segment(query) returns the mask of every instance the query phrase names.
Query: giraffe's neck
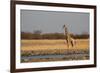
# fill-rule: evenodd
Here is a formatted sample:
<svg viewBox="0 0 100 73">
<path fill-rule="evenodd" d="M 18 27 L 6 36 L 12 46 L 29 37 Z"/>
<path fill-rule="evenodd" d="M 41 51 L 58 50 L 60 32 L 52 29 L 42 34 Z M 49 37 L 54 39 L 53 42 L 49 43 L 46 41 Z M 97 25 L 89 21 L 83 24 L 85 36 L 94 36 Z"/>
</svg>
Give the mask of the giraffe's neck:
<svg viewBox="0 0 100 73">
<path fill-rule="evenodd" d="M 65 28 L 65 35 L 68 35 L 69 33 L 67 27 L 65 26 L 64 30 Z"/>
</svg>

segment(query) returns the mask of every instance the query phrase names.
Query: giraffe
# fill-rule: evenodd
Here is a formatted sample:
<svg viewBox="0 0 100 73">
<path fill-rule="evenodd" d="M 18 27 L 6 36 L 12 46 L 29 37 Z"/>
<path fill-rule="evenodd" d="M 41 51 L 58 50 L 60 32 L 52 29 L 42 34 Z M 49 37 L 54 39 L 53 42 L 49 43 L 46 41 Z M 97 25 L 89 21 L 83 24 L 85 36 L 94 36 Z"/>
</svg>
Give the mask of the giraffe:
<svg viewBox="0 0 100 73">
<path fill-rule="evenodd" d="M 64 31 L 66 42 L 69 49 L 70 44 L 73 48 L 74 46 L 74 40 L 70 35 L 68 29 L 66 25 L 64 25 L 63 27 L 64 29 Z"/>
</svg>

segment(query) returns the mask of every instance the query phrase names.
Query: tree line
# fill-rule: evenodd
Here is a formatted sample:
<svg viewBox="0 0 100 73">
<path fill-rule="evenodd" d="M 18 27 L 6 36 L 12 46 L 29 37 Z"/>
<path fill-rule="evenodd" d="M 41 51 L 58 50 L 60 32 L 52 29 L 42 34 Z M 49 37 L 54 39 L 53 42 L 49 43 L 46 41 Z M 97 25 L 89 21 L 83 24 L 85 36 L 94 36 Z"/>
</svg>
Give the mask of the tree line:
<svg viewBox="0 0 100 73">
<path fill-rule="evenodd" d="M 21 32 L 21 39 L 65 39 L 65 35 L 62 33 L 42 33 L 42 32 L 38 30 L 36 31 L 32 32 L 34 33 L 26 32 Z M 73 37 L 75 39 L 88 39 L 89 38 L 89 34 L 86 33 L 82 34 L 78 35 L 80 34 L 70 34 L 72 38 Z"/>
</svg>

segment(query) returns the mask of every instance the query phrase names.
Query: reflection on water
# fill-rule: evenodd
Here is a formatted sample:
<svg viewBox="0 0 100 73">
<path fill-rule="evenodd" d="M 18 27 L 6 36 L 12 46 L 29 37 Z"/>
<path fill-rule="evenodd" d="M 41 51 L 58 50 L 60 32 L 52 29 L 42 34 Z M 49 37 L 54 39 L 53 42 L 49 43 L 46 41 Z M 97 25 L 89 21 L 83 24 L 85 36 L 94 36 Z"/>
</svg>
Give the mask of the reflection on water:
<svg viewBox="0 0 100 73">
<path fill-rule="evenodd" d="M 41 55 L 27 56 L 22 56 L 21 58 L 21 62 L 35 62 L 48 61 L 54 61 L 58 60 L 56 61 L 63 60 L 84 60 L 89 59 L 89 54 L 88 53 L 86 54 L 73 54 L 69 55 L 71 54 L 67 55 L 63 55 L 65 54 L 59 55 Z"/>
<path fill-rule="evenodd" d="M 41 55 L 29 56 L 24 56 L 20 58 L 23 59 L 38 59 L 41 58 L 39 59 L 44 58 L 57 58 L 70 57 L 68 58 L 77 57 L 81 57 L 88 56 L 88 54 L 72 54 L 70 55 Z"/>
</svg>

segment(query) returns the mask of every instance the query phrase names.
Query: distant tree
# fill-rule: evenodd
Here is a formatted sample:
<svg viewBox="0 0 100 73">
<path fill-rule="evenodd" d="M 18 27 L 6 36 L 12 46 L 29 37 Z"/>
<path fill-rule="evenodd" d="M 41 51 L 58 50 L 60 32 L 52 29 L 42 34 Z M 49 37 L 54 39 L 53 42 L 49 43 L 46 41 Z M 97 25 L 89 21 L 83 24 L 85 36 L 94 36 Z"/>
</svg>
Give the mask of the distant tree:
<svg viewBox="0 0 100 73">
<path fill-rule="evenodd" d="M 46 34 L 42 34 L 42 39 L 65 39 L 65 37 L 63 33 L 44 33 Z"/>
<path fill-rule="evenodd" d="M 75 34 L 70 36 L 73 36 L 73 38 L 78 39 L 88 39 L 89 38 L 89 34 L 87 33 L 84 33 L 80 34 Z"/>
<path fill-rule="evenodd" d="M 43 32 L 40 30 L 37 30 L 33 31 L 33 34 L 41 34 Z"/>
<path fill-rule="evenodd" d="M 21 39 L 32 39 L 33 36 L 32 33 L 26 32 L 21 32 Z"/>
<path fill-rule="evenodd" d="M 41 39 L 43 37 L 41 35 L 42 31 L 40 30 L 37 30 L 33 31 L 33 39 Z"/>
</svg>

